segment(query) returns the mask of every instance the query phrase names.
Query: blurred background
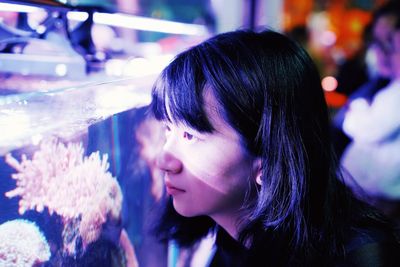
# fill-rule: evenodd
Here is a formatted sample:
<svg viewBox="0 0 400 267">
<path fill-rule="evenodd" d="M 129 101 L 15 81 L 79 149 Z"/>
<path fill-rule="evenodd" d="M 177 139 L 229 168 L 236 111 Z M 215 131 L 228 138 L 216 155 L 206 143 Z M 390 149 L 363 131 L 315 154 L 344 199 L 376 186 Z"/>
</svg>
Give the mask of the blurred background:
<svg viewBox="0 0 400 267">
<path fill-rule="evenodd" d="M 374 205 L 396 221 L 400 222 L 400 87 L 400 9 L 397 1 L 378 0 L 96 0 L 6 0 L 0 3 L 0 236 L 7 236 L 14 227 L 1 227 L 7 223 L 23 220 L 37 226 L 41 238 L 36 244 L 47 249 L 40 259 L 25 255 L 26 247 L 12 250 L 26 262 L 43 262 L 44 266 L 94 266 L 124 266 L 117 264 L 121 249 L 126 257 L 121 261 L 127 266 L 135 266 L 136 260 L 143 266 L 176 266 L 179 254 L 174 245 L 164 246 L 156 243 L 148 233 L 152 212 L 164 194 L 162 175 L 154 166 L 154 160 L 163 138 L 162 128 L 147 115 L 151 87 L 157 76 L 176 54 L 218 33 L 239 29 L 272 29 L 286 34 L 301 44 L 317 64 L 331 117 L 334 146 L 345 173 L 344 181 L 359 197 Z M 112 181 L 111 191 L 102 196 L 96 189 L 95 170 L 101 172 L 108 187 Z M 0 246 L 0 265 L 7 261 L 7 243 Z M 69 162 L 62 172 L 51 172 L 49 166 L 63 166 L 64 162 Z M 83 191 L 99 196 L 89 205 Z M 85 219 L 99 228 L 89 230 L 84 226 Z M 70 172 L 76 173 L 74 181 L 65 180 Z M 72 188 L 66 196 L 65 187 Z M 74 161 L 69 154 L 81 160 Z"/>
<path fill-rule="evenodd" d="M 87 80 L 88 76 L 133 77 L 156 72 L 176 53 L 214 34 L 240 28 L 260 29 L 266 27 L 287 33 L 305 46 L 318 65 L 327 92 L 335 91 L 346 96 L 362 83 L 365 78 L 363 73 L 346 77 L 341 67 L 349 60 L 353 61 L 360 58 L 372 36 L 371 29 L 374 11 L 389 1 L 385 0 L 301 0 L 233 0 L 228 2 L 220 0 L 193 0 L 189 1 L 171 0 L 104 0 L 100 1 L 88 0 L 44 0 L 22 1 L 2 1 L 0 7 L 1 73 L 11 73 L 26 78 L 33 75 L 43 75 L 59 81 L 58 86 L 62 85 L 60 80 Z M 332 93 L 327 98 L 330 105 L 334 108 L 343 105 L 345 98 Z M 7 81 L 5 87 L 13 87 L 20 92 L 22 85 L 11 85 L 12 81 Z M 45 60 L 54 55 L 58 56 L 59 65 L 54 60 L 50 63 Z M 345 80 L 337 85 L 338 78 Z M 68 62 L 63 63 L 67 55 Z"/>
</svg>

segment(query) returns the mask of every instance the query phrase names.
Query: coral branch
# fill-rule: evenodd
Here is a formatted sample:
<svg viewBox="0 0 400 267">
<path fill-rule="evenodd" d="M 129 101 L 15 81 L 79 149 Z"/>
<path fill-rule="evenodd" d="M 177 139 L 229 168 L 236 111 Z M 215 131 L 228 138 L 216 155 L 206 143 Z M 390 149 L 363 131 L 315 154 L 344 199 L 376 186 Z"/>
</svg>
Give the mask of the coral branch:
<svg viewBox="0 0 400 267">
<path fill-rule="evenodd" d="M 102 226 L 109 218 L 117 221 L 120 216 L 122 201 L 122 192 L 117 181 L 108 170 L 109 166 L 107 155 L 100 156 L 99 152 L 92 153 L 89 157 L 84 157 L 84 151 L 81 144 L 70 143 L 66 146 L 53 139 L 41 143 L 39 150 L 35 152 L 31 160 L 24 155 L 20 162 L 14 158 L 10 154 L 6 155 L 6 162 L 18 172 L 11 176 L 16 180 L 16 188 L 4 194 L 10 198 L 17 196 L 21 197 L 19 204 L 19 213 L 23 215 L 25 211 L 34 209 L 39 212 L 43 211 L 46 206 L 50 214 L 55 213 L 62 217 L 65 225 L 76 225 L 79 229 L 79 233 L 84 247 L 98 238 L 101 232 Z M 75 245 L 65 244 L 68 248 L 73 247 L 69 253 L 75 253 Z M 70 242 L 76 242 L 75 238 Z"/>
</svg>

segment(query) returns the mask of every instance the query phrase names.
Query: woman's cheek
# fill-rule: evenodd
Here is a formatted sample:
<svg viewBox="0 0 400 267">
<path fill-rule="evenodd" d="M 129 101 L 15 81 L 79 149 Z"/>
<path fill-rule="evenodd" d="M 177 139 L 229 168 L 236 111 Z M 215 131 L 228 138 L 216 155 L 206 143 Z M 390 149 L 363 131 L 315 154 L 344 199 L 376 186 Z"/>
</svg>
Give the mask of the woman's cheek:
<svg viewBox="0 0 400 267">
<path fill-rule="evenodd" d="M 184 167 L 189 173 L 198 178 L 208 180 L 208 178 L 218 175 L 220 173 L 223 156 L 221 152 L 214 149 L 206 144 L 200 144 L 198 145 L 194 145 L 186 149 L 183 157 L 182 155 L 182 160 Z"/>
</svg>

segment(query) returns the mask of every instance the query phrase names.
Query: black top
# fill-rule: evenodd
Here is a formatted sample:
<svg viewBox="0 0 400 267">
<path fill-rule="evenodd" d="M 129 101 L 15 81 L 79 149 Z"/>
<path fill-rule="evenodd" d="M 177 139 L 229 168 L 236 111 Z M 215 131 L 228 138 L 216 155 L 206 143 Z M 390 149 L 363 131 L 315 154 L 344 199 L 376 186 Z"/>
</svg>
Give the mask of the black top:
<svg viewBox="0 0 400 267">
<path fill-rule="evenodd" d="M 391 267 L 400 266 L 400 244 L 390 234 L 378 229 L 354 229 L 349 235 L 349 239 L 345 247 L 345 258 L 332 264 L 332 266 L 339 267 L 351 266 L 352 267 Z M 280 262 L 270 262 L 275 254 L 265 251 L 261 253 L 256 253 L 246 248 L 234 239 L 225 231 L 221 228 L 217 229 L 216 244 L 216 251 L 209 267 L 222 267 L 275 266 L 281 266 Z M 327 264 L 321 263 L 314 266 L 324 266 Z"/>
</svg>

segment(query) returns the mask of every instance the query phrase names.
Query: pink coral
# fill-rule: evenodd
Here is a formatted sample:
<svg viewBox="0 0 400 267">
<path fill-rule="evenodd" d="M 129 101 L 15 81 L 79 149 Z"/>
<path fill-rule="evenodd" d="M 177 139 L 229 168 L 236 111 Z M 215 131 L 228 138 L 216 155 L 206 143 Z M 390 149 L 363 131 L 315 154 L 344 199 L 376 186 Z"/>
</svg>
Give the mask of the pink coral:
<svg viewBox="0 0 400 267">
<path fill-rule="evenodd" d="M 99 152 L 92 153 L 89 157 L 84 157 L 82 144 L 69 143 L 67 146 L 53 139 L 42 143 L 39 150 L 35 152 L 30 161 L 24 154 L 20 163 L 8 153 L 5 161 L 19 172 L 11 175 L 17 182 L 17 188 L 6 193 L 7 198 L 20 196 L 19 211 L 22 215 L 26 210 L 35 209 L 40 213 L 46 206 L 50 213 L 55 213 L 61 216 L 68 227 L 78 227 L 80 236 L 85 246 L 99 238 L 103 224 L 110 218 L 116 220 L 120 217 L 122 202 L 122 192 L 116 179 L 107 171 L 109 167 L 107 155 L 100 157 Z M 65 244 L 65 249 L 71 254 L 75 252 L 75 244 Z M 75 243 L 75 239 L 68 241 Z"/>
<path fill-rule="evenodd" d="M 49 246 L 46 240 L 40 230 L 35 223 L 25 220 L 14 220 L 12 221 L 8 221 L 0 225 L 0 266 L 10 266 L 31 267 L 49 260 L 50 254 Z"/>
</svg>

